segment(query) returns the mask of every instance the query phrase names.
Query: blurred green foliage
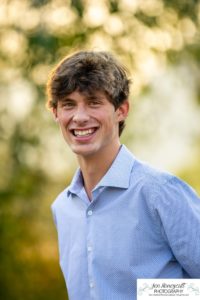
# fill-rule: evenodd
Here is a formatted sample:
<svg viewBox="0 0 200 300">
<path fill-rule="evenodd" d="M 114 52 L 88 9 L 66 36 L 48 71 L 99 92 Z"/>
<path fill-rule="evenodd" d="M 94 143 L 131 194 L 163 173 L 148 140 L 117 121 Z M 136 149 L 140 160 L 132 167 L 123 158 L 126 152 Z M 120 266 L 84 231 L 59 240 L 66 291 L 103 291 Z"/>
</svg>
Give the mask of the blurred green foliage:
<svg viewBox="0 0 200 300">
<path fill-rule="evenodd" d="M 70 163 L 71 159 L 66 151 L 66 161 L 67 175 L 60 166 L 64 161 L 63 145 L 58 145 L 58 134 L 49 114 L 45 110 L 45 84 L 49 71 L 59 58 L 75 50 L 89 48 L 110 50 L 117 54 L 132 70 L 135 75 L 135 81 L 136 97 L 149 93 L 151 84 L 151 75 L 146 75 L 141 67 L 144 59 L 155 57 L 159 65 L 163 63 L 164 68 L 183 63 L 191 66 L 195 65 L 195 78 L 199 83 L 200 45 L 200 1 L 166 0 L 161 1 L 155 0 L 127 1 L 103 0 L 97 2 L 80 0 L 63 1 L 59 0 L 2 0 L 0 6 L 0 66 L 1 70 L 0 87 L 1 100 L 0 105 L 0 168 L 1 172 L 0 185 L 0 231 L 1 235 L 0 252 L 0 299 L 5 300 L 51 300 L 67 298 L 65 286 L 58 264 L 58 254 L 56 242 L 56 234 L 51 217 L 50 204 L 59 192 L 68 184 L 73 172 L 74 165 Z M 197 137 L 197 150 L 192 164 L 184 167 L 180 175 L 200 192 L 200 176 L 199 146 Z M 122 141 L 134 145 L 134 134 L 130 125 Z M 198 83 L 194 87 L 195 101 L 200 104 L 200 87 Z"/>
</svg>

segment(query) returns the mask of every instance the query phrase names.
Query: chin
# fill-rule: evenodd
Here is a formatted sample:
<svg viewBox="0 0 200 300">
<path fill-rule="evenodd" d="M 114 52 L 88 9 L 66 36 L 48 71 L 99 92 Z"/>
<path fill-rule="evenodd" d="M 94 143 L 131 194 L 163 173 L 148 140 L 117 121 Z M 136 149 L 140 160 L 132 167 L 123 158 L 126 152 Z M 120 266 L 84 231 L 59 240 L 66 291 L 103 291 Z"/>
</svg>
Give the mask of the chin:
<svg viewBox="0 0 200 300">
<path fill-rule="evenodd" d="M 96 152 L 97 154 L 97 150 L 93 149 L 95 148 L 91 149 L 86 149 L 86 146 L 84 150 L 83 147 L 71 147 L 71 149 L 75 154 L 80 156 L 87 157 L 94 155 Z"/>
</svg>

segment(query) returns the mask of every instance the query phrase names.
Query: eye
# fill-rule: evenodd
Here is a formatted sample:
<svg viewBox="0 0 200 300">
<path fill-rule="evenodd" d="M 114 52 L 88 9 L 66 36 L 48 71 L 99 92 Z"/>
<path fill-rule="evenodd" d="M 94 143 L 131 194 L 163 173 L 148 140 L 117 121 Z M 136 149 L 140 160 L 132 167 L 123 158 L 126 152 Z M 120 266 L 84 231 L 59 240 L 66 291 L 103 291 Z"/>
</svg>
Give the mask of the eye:
<svg viewBox="0 0 200 300">
<path fill-rule="evenodd" d="M 89 106 L 93 107 L 97 107 L 101 105 L 101 101 L 97 100 L 92 100 L 89 102 Z"/>
<path fill-rule="evenodd" d="M 75 102 L 67 100 L 66 100 L 64 101 L 63 101 L 61 105 L 63 107 L 61 108 L 70 109 L 74 107 L 75 107 Z"/>
</svg>

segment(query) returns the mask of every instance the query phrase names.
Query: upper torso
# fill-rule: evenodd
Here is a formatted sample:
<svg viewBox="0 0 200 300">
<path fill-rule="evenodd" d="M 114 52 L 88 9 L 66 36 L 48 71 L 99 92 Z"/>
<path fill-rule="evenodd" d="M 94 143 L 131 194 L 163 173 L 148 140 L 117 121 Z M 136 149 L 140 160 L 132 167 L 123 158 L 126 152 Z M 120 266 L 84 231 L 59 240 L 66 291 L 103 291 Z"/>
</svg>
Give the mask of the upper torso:
<svg viewBox="0 0 200 300">
<path fill-rule="evenodd" d="M 123 145 L 118 156 L 107 173 L 93 191 L 92 196 L 92 201 L 89 201 L 81 181 L 81 173 L 78 171 L 71 185 L 58 196 L 52 207 L 57 228 L 58 236 L 61 267 L 66 281 L 70 300 L 88 300 L 92 299 L 103 300 L 136 300 L 136 278 L 180 278 L 189 277 L 200 278 L 200 251 L 196 250 L 200 242 L 200 202 L 198 197 L 187 185 L 175 177 L 155 170 L 135 159 Z"/>
</svg>

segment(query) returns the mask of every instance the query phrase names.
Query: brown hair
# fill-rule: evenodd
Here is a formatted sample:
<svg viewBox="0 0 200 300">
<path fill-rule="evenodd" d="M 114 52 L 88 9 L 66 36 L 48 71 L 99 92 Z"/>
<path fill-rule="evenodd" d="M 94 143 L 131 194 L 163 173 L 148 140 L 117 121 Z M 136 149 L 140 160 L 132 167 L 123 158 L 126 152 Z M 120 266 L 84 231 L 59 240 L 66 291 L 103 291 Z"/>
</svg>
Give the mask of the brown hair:
<svg viewBox="0 0 200 300">
<path fill-rule="evenodd" d="M 129 96 L 129 88 L 130 80 L 128 79 L 126 70 L 110 53 L 101 51 L 98 52 L 94 51 L 80 51 L 68 57 L 66 57 L 55 67 L 50 75 L 47 85 L 47 106 L 50 108 L 56 108 L 58 101 L 63 99 L 68 95 L 76 90 L 80 92 L 85 92 L 92 94 L 96 91 L 102 91 L 108 96 L 108 100 L 113 104 L 116 110 Z M 124 120 L 119 123 L 119 135 L 121 135 L 125 125 Z"/>
</svg>

